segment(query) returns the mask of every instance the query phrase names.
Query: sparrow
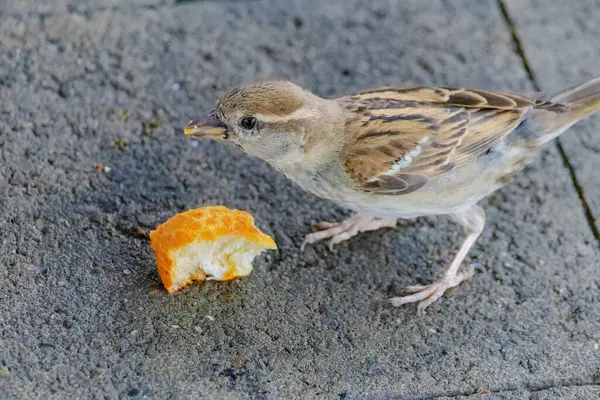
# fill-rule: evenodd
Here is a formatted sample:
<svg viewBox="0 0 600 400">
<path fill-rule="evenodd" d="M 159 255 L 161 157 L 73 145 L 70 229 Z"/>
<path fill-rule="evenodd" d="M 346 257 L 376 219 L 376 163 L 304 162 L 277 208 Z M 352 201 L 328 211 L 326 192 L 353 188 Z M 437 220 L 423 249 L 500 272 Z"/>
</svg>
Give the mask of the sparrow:
<svg viewBox="0 0 600 400">
<path fill-rule="evenodd" d="M 600 109 L 600 76 L 548 98 L 529 97 L 506 92 L 441 86 L 406 86 L 373 88 L 333 99 L 322 98 L 288 81 L 268 81 L 238 86 L 221 97 L 214 108 L 201 118 L 191 121 L 184 129 L 184 133 L 195 138 L 206 138 L 233 142 L 249 155 L 264 160 L 304 190 L 355 212 L 352 217 L 339 223 L 321 222 L 314 226 L 316 231 L 307 235 L 300 248 L 327 238 L 331 247 L 362 232 L 396 226 L 398 219 L 412 219 L 423 216 L 448 215 L 466 229 L 466 236 L 453 260 L 440 279 L 428 285 L 415 285 L 406 288 L 407 295 L 388 299 L 395 306 L 416 302 L 419 314 L 442 296 L 446 290 L 473 277 L 473 267 L 460 268 L 464 259 L 485 226 L 485 212 L 478 202 L 509 182 L 513 176 L 534 160 L 541 149 L 575 123 Z"/>
</svg>

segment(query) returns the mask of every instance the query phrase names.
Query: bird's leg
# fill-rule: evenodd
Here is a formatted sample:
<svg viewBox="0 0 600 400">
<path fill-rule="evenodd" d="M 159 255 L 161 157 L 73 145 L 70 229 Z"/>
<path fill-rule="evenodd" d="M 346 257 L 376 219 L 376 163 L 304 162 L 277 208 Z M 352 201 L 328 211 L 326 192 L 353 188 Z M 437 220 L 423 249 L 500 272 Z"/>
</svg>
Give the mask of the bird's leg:
<svg viewBox="0 0 600 400">
<path fill-rule="evenodd" d="M 328 242 L 329 248 L 332 249 L 334 245 L 346 240 L 356 235 L 360 232 L 372 231 L 385 227 L 395 227 L 397 223 L 397 219 L 378 219 L 368 216 L 356 215 L 339 223 L 319 222 L 312 227 L 318 231 L 307 235 L 300 248 L 303 250 L 307 244 L 311 244 L 324 239 L 331 238 Z"/>
<path fill-rule="evenodd" d="M 465 211 L 451 216 L 467 230 L 467 237 L 462 244 L 454 258 L 450 266 L 445 272 L 443 278 L 429 285 L 419 285 L 406 287 L 406 291 L 412 294 L 401 297 L 394 297 L 390 299 L 390 303 L 395 306 L 399 306 L 408 303 L 419 302 L 417 309 L 419 314 L 443 295 L 447 289 L 455 287 L 465 280 L 469 280 L 473 275 L 473 270 L 472 266 L 460 272 L 459 269 L 466 255 L 481 233 L 485 224 L 485 212 L 479 205 L 473 205 Z"/>
</svg>

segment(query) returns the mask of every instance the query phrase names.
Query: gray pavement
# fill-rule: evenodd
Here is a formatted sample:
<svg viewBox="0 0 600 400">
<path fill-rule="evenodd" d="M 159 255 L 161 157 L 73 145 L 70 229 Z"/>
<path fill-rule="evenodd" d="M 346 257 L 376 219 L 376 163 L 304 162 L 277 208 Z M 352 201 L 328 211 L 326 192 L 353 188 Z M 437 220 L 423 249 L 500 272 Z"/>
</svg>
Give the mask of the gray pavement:
<svg viewBox="0 0 600 400">
<path fill-rule="evenodd" d="M 361 235 L 329 252 L 322 243 L 301 253 L 298 247 L 312 220 L 343 218 L 348 212 L 303 192 L 263 163 L 247 157 L 234 148 L 215 143 L 193 143 L 181 134 L 181 125 L 211 106 L 219 95 L 238 83 L 270 78 L 288 78 L 321 95 L 331 96 L 374 85 L 401 83 L 444 83 L 533 93 L 536 87 L 550 92 L 600 73 L 598 42 L 599 1 L 560 2 L 506 0 L 504 10 L 493 0 L 361 2 L 357 0 L 231 1 L 2 1 L 0 8 L 0 399 L 246 399 L 419 399 L 467 397 L 497 399 L 591 399 L 600 397 L 600 250 L 592 227 L 599 212 L 598 138 L 599 116 L 582 123 L 561 138 L 562 151 L 552 144 L 532 167 L 484 202 L 489 225 L 467 259 L 483 266 L 472 280 L 449 293 L 419 318 L 414 307 L 392 309 L 380 301 L 407 284 L 429 282 L 450 262 L 463 233 L 445 217 L 419 219 L 415 224 Z M 257 259 L 251 277 L 234 283 L 194 285 L 176 295 L 167 295 L 159 282 L 148 241 L 136 229 L 151 228 L 185 208 L 221 204 L 250 211 L 261 228 L 276 239 L 280 249 Z M 95 170 L 99 162 L 111 168 L 109 172 Z"/>
</svg>

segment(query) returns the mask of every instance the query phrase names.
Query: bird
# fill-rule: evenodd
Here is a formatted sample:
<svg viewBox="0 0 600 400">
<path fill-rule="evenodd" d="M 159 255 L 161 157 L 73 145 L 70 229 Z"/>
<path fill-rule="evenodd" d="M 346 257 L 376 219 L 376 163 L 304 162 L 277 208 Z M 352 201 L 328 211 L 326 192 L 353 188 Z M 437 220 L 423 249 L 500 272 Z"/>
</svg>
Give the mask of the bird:
<svg viewBox="0 0 600 400">
<path fill-rule="evenodd" d="M 344 207 L 355 214 L 342 222 L 319 222 L 305 238 L 300 248 L 327 239 L 329 248 L 362 232 L 394 227 L 400 221 L 427 216 L 447 215 L 463 227 L 467 234 L 452 261 L 437 280 L 430 284 L 408 286 L 404 295 L 387 299 L 393 307 L 416 302 L 419 314 L 443 296 L 446 291 L 473 277 L 473 266 L 461 267 L 466 256 L 484 229 L 486 216 L 480 201 L 502 187 L 534 160 L 543 148 L 577 122 L 600 110 L 600 76 L 550 96 L 527 96 L 505 91 L 473 89 L 458 86 L 394 85 L 361 90 L 333 98 L 323 98 L 289 81 L 270 80 L 238 85 L 219 98 L 214 108 L 185 126 L 184 133 L 190 137 L 232 142 L 249 155 L 265 161 L 305 191 Z"/>
</svg>

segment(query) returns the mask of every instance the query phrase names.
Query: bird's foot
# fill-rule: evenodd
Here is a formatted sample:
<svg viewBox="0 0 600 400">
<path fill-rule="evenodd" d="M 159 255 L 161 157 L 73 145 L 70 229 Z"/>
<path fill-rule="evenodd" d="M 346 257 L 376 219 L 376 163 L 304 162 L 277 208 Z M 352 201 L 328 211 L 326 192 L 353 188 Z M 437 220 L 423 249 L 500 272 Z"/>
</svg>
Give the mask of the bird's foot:
<svg viewBox="0 0 600 400">
<path fill-rule="evenodd" d="M 324 239 L 329 239 L 328 246 L 331 250 L 334 245 L 351 238 L 360 232 L 373 231 L 385 227 L 395 227 L 397 223 L 397 219 L 378 219 L 366 216 L 356 215 L 348 219 L 338 223 L 322 222 L 317 223 L 312 227 L 317 231 L 307 235 L 300 248 L 303 250 L 307 244 L 312 244 Z"/>
<path fill-rule="evenodd" d="M 393 297 L 389 299 L 389 302 L 396 307 L 409 303 L 413 303 L 418 302 L 417 310 L 419 314 L 422 314 L 425 309 L 439 299 L 444 294 L 446 290 L 457 286 L 462 282 L 472 278 L 474 271 L 473 267 L 469 266 L 466 270 L 460 271 L 453 275 L 447 276 L 429 285 L 416 285 L 405 288 L 406 292 L 410 293 L 409 295 L 400 297 Z"/>
</svg>

